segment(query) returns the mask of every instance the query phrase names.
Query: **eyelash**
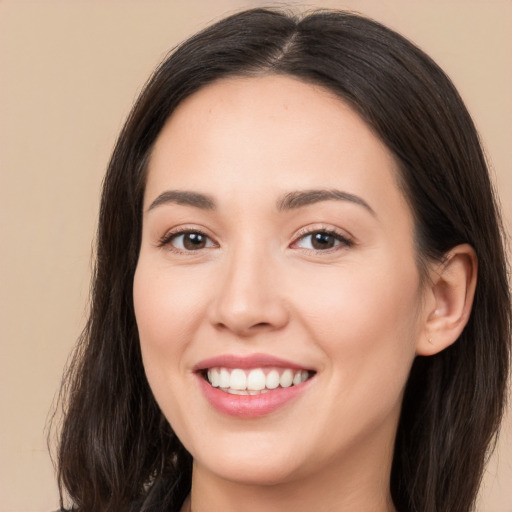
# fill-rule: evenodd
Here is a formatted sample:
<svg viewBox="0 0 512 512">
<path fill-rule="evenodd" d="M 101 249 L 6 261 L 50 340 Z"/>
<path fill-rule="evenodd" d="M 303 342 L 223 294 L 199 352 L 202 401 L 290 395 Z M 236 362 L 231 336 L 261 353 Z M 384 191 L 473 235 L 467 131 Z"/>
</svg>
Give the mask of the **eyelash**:
<svg viewBox="0 0 512 512">
<path fill-rule="evenodd" d="M 296 240 L 292 244 L 292 246 L 297 245 L 300 241 L 317 234 L 327 235 L 333 237 L 339 244 L 327 249 L 302 248 L 304 250 L 315 254 L 322 253 L 328 253 L 353 246 L 354 242 L 350 238 L 331 228 L 322 227 L 318 228 L 306 228 L 298 233 Z"/>
<path fill-rule="evenodd" d="M 180 236 L 191 235 L 199 235 L 212 242 L 212 238 L 202 231 L 198 229 L 185 228 L 181 228 L 167 233 L 159 240 L 158 244 L 158 248 L 167 247 L 172 251 L 181 254 L 185 254 L 197 252 L 201 249 L 191 250 L 182 249 L 172 246 L 173 239 L 174 240 Z"/>
<path fill-rule="evenodd" d="M 188 254 L 200 251 L 201 249 L 214 247 L 218 246 L 207 234 L 200 230 L 196 229 L 183 228 L 167 233 L 158 241 L 158 248 L 167 247 L 173 252 L 181 254 Z M 343 247 L 350 247 L 355 244 L 351 239 L 332 229 L 322 227 L 313 229 L 306 228 L 298 233 L 296 238 L 290 246 L 292 247 L 296 245 L 301 241 L 316 234 L 320 234 L 333 237 L 339 244 L 327 249 L 301 248 L 304 250 L 315 254 L 322 253 L 329 253 L 338 250 Z M 209 247 L 204 247 L 194 250 L 186 250 L 178 248 L 172 245 L 173 240 L 180 236 L 191 235 L 199 235 L 210 241 L 213 244 Z"/>
</svg>

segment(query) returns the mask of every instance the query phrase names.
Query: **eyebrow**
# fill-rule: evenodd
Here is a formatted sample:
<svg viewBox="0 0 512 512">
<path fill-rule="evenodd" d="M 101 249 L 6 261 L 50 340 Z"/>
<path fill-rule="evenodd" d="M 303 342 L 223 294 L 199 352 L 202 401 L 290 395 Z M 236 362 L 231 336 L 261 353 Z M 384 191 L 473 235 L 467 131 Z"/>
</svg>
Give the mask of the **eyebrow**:
<svg viewBox="0 0 512 512">
<path fill-rule="evenodd" d="M 169 190 L 162 193 L 152 202 L 147 211 L 149 211 L 161 205 L 172 203 L 194 207 L 205 210 L 215 210 L 216 207 L 215 202 L 212 197 L 205 194 L 189 191 Z"/>
<path fill-rule="evenodd" d="M 289 192 L 277 200 L 277 208 L 279 212 L 293 210 L 314 204 L 320 202 L 333 200 L 338 201 L 347 201 L 362 206 L 374 216 L 376 216 L 375 212 L 366 201 L 357 195 L 334 189 L 314 189 L 310 190 L 298 191 Z M 200 209 L 212 211 L 216 209 L 216 204 L 214 198 L 208 195 L 191 191 L 169 190 L 163 192 L 152 202 L 147 211 L 149 211 L 159 206 L 171 203 L 195 207 Z"/>
<path fill-rule="evenodd" d="M 374 216 L 376 216 L 375 212 L 366 201 L 357 195 L 334 189 L 311 189 L 313 190 L 296 191 L 285 194 L 282 198 L 278 200 L 277 205 L 278 211 L 284 211 L 296 209 L 316 203 L 330 200 L 341 201 L 347 201 L 362 206 Z"/>
</svg>

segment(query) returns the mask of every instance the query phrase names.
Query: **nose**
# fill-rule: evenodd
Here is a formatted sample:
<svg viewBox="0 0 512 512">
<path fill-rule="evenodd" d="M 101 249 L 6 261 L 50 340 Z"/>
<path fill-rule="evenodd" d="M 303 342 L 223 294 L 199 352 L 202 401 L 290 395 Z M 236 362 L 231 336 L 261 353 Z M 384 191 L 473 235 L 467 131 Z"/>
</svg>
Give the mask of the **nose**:
<svg viewBox="0 0 512 512">
<path fill-rule="evenodd" d="M 278 330 L 283 328 L 289 321 L 289 310 L 286 303 L 284 290 L 278 275 L 279 271 L 269 255 L 256 250 L 238 250 L 223 263 L 224 267 L 220 273 L 216 293 L 209 312 L 211 323 L 218 329 L 229 331 L 240 337 L 249 337 L 258 333 Z"/>
</svg>

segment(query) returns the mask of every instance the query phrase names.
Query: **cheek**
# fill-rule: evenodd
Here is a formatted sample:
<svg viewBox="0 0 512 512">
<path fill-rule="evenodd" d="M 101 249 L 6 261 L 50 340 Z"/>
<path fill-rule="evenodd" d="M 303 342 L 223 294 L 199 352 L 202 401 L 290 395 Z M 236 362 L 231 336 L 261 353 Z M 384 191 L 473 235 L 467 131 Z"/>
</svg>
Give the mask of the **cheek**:
<svg viewBox="0 0 512 512">
<path fill-rule="evenodd" d="M 187 410 L 186 404 L 181 403 L 185 388 L 189 383 L 190 375 L 184 355 L 191 338 L 191 334 L 195 329 L 201 304 L 198 300 L 198 290 L 181 274 L 175 274 L 166 269 L 162 268 L 162 264 L 142 255 L 135 273 L 133 291 L 135 313 L 144 368 L 149 385 L 158 404 L 171 424 L 180 426 L 184 421 L 181 412 Z"/>
<path fill-rule="evenodd" d="M 308 330 L 326 356 L 325 376 L 329 382 L 330 399 L 317 404 L 315 414 L 336 431 L 340 430 L 339 441 L 360 439 L 379 431 L 385 424 L 390 431 L 394 431 L 399 414 L 404 390 L 415 354 L 415 342 L 419 328 L 418 315 L 419 294 L 412 271 L 410 276 L 380 272 L 373 275 L 353 269 L 351 273 L 336 280 L 334 276 L 328 291 L 316 294 L 315 306 L 308 317 Z M 352 419 L 347 425 L 347 416 Z M 310 296 L 310 305 L 314 301 Z"/>
<path fill-rule="evenodd" d="M 134 278 L 133 294 L 135 314 L 139 336 L 144 369 L 155 398 L 166 415 L 178 408 L 174 402 L 180 393 L 169 393 L 169 389 L 173 389 L 188 376 L 183 357 L 196 320 L 196 310 L 200 307 L 192 287 L 181 281 L 179 277 L 170 276 L 157 262 L 149 261 L 141 257 Z"/>
<path fill-rule="evenodd" d="M 139 262 L 135 275 L 133 292 L 135 313 L 142 350 L 149 349 L 165 353 L 169 351 L 178 349 L 194 326 L 200 314 L 201 306 L 200 279 L 187 279 L 186 272 L 171 272 L 167 269 L 162 268 L 158 263 L 152 264 L 143 260 Z"/>
<path fill-rule="evenodd" d="M 295 292 L 295 297 L 303 297 L 301 309 L 306 312 L 304 316 L 310 334 L 327 354 L 333 369 L 341 370 L 340 377 L 349 382 L 358 382 L 364 379 L 369 383 L 373 382 L 376 386 L 383 385 L 385 381 L 395 382 L 400 389 L 406 379 L 415 354 L 415 348 L 420 326 L 420 296 L 419 280 L 415 265 L 409 262 L 401 266 L 381 261 L 374 272 L 369 271 L 372 267 L 366 264 L 363 268 L 351 267 L 349 272 L 337 271 L 324 281 L 330 284 L 312 292 L 310 288 Z"/>
</svg>

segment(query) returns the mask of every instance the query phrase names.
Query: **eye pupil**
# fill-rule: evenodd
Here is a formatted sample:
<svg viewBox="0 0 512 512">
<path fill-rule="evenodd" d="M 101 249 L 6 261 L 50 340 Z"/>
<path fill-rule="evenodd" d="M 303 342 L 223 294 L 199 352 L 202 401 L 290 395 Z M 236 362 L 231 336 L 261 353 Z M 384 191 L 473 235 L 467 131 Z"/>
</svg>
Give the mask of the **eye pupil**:
<svg viewBox="0 0 512 512">
<path fill-rule="evenodd" d="M 205 247 L 206 243 L 206 237 L 199 233 L 188 233 L 184 235 L 183 241 L 183 245 L 185 249 L 190 250 L 195 250 L 200 249 Z"/>
<path fill-rule="evenodd" d="M 335 240 L 333 236 L 327 233 L 316 233 L 312 235 L 312 244 L 313 248 L 318 249 L 328 249 L 334 247 L 335 243 Z"/>
</svg>

